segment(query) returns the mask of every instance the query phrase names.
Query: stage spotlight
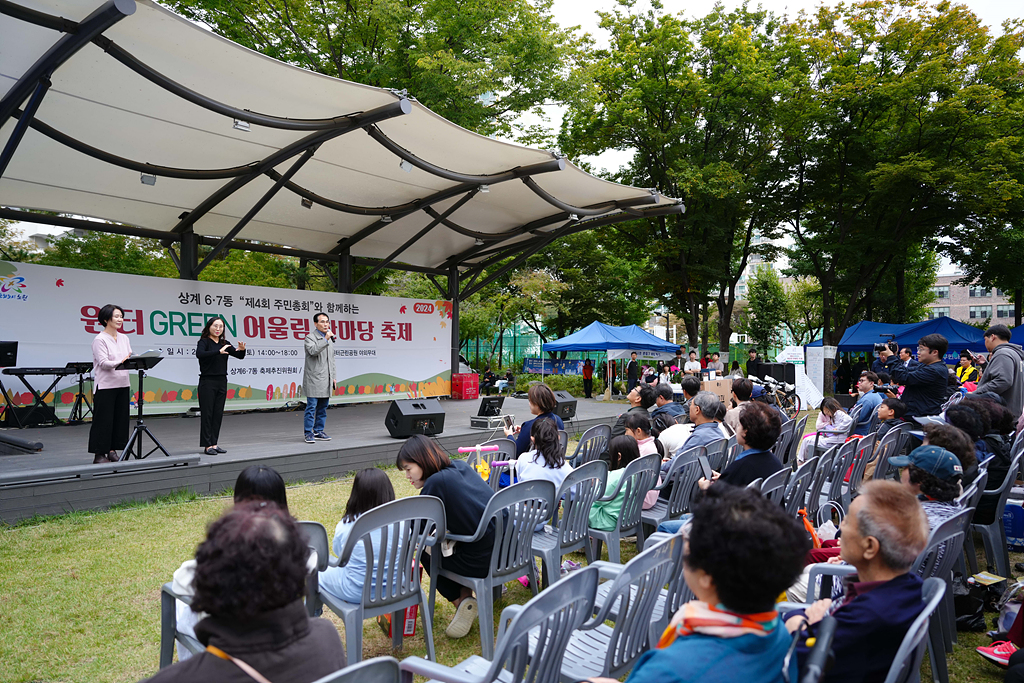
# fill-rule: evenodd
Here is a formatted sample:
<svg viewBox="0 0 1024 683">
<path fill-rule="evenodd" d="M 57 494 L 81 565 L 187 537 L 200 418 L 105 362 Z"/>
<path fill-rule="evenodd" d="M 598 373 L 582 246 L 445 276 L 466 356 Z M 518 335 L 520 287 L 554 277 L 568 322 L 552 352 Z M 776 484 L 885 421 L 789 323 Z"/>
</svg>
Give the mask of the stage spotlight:
<svg viewBox="0 0 1024 683">
<path fill-rule="evenodd" d="M 140 179 L 142 184 L 152 186 L 156 184 L 156 176 L 142 173 Z"/>
<path fill-rule="evenodd" d="M 250 132 L 250 122 L 244 121 L 238 119 L 234 119 L 233 124 L 233 128 L 240 131 L 245 132 Z"/>
</svg>

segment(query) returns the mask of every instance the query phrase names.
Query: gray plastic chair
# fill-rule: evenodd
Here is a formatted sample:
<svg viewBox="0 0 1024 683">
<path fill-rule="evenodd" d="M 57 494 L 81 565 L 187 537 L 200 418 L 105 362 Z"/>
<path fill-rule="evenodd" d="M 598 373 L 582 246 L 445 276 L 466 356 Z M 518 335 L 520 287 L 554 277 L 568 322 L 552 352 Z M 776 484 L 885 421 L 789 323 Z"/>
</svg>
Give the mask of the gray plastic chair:
<svg viewBox="0 0 1024 683">
<path fill-rule="evenodd" d="M 796 423 L 793 419 L 783 423 L 778 437 L 774 445 L 772 446 L 771 451 L 782 464 L 789 464 L 790 445 L 794 437 L 794 432 Z"/>
<path fill-rule="evenodd" d="M 876 438 L 875 433 L 870 433 L 856 441 L 856 445 L 852 459 L 852 467 L 850 471 L 849 480 L 843 495 L 844 508 L 848 510 L 852 501 L 857 495 L 862 484 L 866 468 L 874 459 L 874 449 Z"/>
<path fill-rule="evenodd" d="M 593 612 L 593 603 L 598 581 L 598 570 L 592 566 L 574 572 L 522 605 L 510 605 L 501 612 L 498 640 L 493 660 L 474 655 L 451 667 L 417 657 L 406 658 L 400 664 L 404 682 L 411 683 L 414 674 L 433 680 L 454 683 L 490 683 L 497 680 L 506 683 L 556 683 L 559 679 L 568 640 Z"/>
<path fill-rule="evenodd" d="M 607 464 L 600 460 L 594 460 L 578 467 L 566 477 L 556 493 L 554 511 L 551 518 L 551 525 L 542 531 L 535 531 L 533 538 L 533 554 L 542 559 L 543 588 L 547 587 L 560 579 L 561 556 L 583 548 L 589 565 L 595 562 L 588 532 L 590 510 L 593 502 L 603 494 L 607 479 Z M 560 500 L 562 513 L 559 518 L 558 505 Z"/>
<path fill-rule="evenodd" d="M 567 450 L 569 439 L 567 431 L 560 429 L 558 432 L 559 442 L 562 456 L 565 457 Z"/>
<path fill-rule="evenodd" d="M 649 509 L 642 511 L 642 520 L 644 524 L 655 528 L 666 520 L 679 518 L 683 514 L 690 511 L 690 506 L 698 480 L 704 476 L 697 457 L 706 454 L 706 447 L 698 446 L 687 450 L 672 459 L 670 466 L 663 479 L 661 484 L 655 487 L 659 491 L 671 486 L 668 500 L 661 498 Z"/>
<path fill-rule="evenodd" d="M 765 478 L 760 488 L 761 496 L 774 503 L 781 504 L 783 500 L 786 490 L 786 485 L 789 478 L 793 473 L 790 468 L 786 467 Z"/>
<path fill-rule="evenodd" d="M 887 478 L 890 470 L 889 459 L 896 456 L 903 440 L 903 431 L 895 428 L 888 431 L 877 443 L 875 447 L 875 459 L 876 463 L 873 475 L 873 479 L 878 480 Z"/>
<path fill-rule="evenodd" d="M 378 657 L 347 666 L 338 671 L 318 679 L 312 683 L 399 683 L 401 676 L 398 660 L 393 657 Z"/>
<path fill-rule="evenodd" d="M 620 491 L 624 491 L 624 499 L 614 530 L 599 530 L 588 527 L 588 533 L 593 544 L 593 557 L 599 560 L 601 553 L 601 543 L 607 543 L 610 561 L 618 563 L 620 558 L 620 544 L 623 537 L 635 534 L 637 551 L 642 551 L 644 546 L 644 534 L 642 520 L 642 505 L 646 494 L 654 485 L 660 470 L 660 455 L 652 454 L 637 459 L 627 465 L 623 474 L 614 490 L 606 492 L 598 501 L 609 501 L 614 499 Z"/>
<path fill-rule="evenodd" d="M 431 562 L 429 599 L 425 595 L 420 581 L 421 571 L 420 558 L 426 548 L 438 544 L 445 539 L 446 527 L 444 505 L 438 497 L 420 495 L 393 501 L 365 513 L 356 520 L 339 558 L 331 558 L 325 547 L 320 564 L 323 569 L 346 566 L 357 543 L 362 543 L 367 560 L 361 603 L 349 603 L 319 588 L 313 601 L 318 615 L 320 602 L 342 618 L 345 626 L 347 662 L 354 663 L 362 660 L 363 621 L 384 614 L 392 613 L 392 644 L 397 649 L 402 645 L 402 629 L 396 626 L 402 623 L 404 610 L 414 604 L 420 607 L 428 658 L 435 658 L 432 630 L 433 601 L 439 562 Z M 371 532 L 380 531 L 380 547 L 374 547 Z"/>
<path fill-rule="evenodd" d="M 490 465 L 493 461 L 506 462 L 515 461 L 517 457 L 516 452 L 516 443 L 506 437 L 485 442 L 480 446 L 499 446 L 499 451 L 480 452 L 479 457 Z M 489 485 L 494 492 L 501 488 L 499 484 L 501 475 L 509 473 L 511 468 L 507 465 L 491 466 L 488 481 Z M 467 457 L 467 464 L 474 466 L 477 460 L 478 455 L 474 452 Z"/>
<path fill-rule="evenodd" d="M 936 577 L 944 581 L 947 589 L 938 611 L 938 618 L 931 621 L 929 632 L 929 649 L 934 681 L 944 683 L 949 680 L 945 654 L 951 651 L 956 638 L 955 619 L 952 596 L 952 570 L 963 551 L 963 544 L 973 510 L 963 510 L 931 530 L 925 550 L 919 555 L 912 568 L 922 579 Z"/>
<path fill-rule="evenodd" d="M 192 596 L 185 596 L 174 593 L 172 589 L 172 583 L 168 582 L 163 585 L 161 591 L 161 628 L 159 650 L 159 668 L 163 669 L 172 664 L 175 641 L 194 655 L 204 651 L 205 647 L 195 638 L 184 633 L 179 633 L 176 628 L 177 623 L 176 614 L 176 600 L 180 600 L 187 604 L 191 604 Z"/>
<path fill-rule="evenodd" d="M 840 506 L 845 511 L 847 507 L 844 496 L 846 488 L 845 475 L 850 469 L 857 451 L 857 441 L 849 441 L 839 445 L 833 460 L 829 481 L 827 496 L 826 500 Z"/>
<path fill-rule="evenodd" d="M 1022 430 L 1016 436 L 1011 446 L 1010 454 L 1012 458 L 1024 453 L 1024 430 Z"/>
<path fill-rule="evenodd" d="M 568 683 L 596 676 L 619 678 L 629 672 L 639 656 L 650 648 L 650 632 L 653 612 L 662 588 L 674 578 L 682 561 L 683 538 L 675 533 L 666 541 L 654 545 L 636 556 L 622 567 L 613 568 L 615 575 L 603 605 L 595 611 L 594 617 L 573 632 L 565 648 L 566 652 L 561 668 L 561 682 Z M 531 634 L 531 650 L 538 639 Z M 612 627 L 604 623 L 610 620 L 614 622 Z M 617 610 L 612 618 L 613 606 Z"/>
<path fill-rule="evenodd" d="M 802 439 L 803 434 L 809 414 L 806 414 L 797 421 L 793 431 L 793 436 L 790 442 L 790 447 L 787 461 L 795 465 L 800 443 Z"/>
<path fill-rule="evenodd" d="M 800 509 L 804 507 L 806 495 L 812 483 L 819 457 L 813 457 L 799 467 L 792 475 L 789 480 L 783 497 L 784 505 L 788 514 L 793 517 L 797 517 Z"/>
<path fill-rule="evenodd" d="M 727 449 L 727 457 L 722 469 L 720 472 L 724 472 L 730 466 L 735 462 L 738 456 L 741 451 L 741 447 L 736 440 L 735 436 L 729 438 L 729 445 Z"/>
<path fill-rule="evenodd" d="M 817 514 L 821 504 L 822 493 L 831 471 L 833 462 L 838 450 L 838 446 L 834 446 L 823 454 L 817 457 L 817 463 L 805 500 L 805 508 L 808 518 L 813 521 L 817 519 Z"/>
<path fill-rule="evenodd" d="M 988 478 L 988 471 L 984 468 L 979 468 L 979 473 L 977 477 L 971 484 L 955 501 L 964 509 L 970 509 L 976 512 L 976 508 L 984 493 Z M 969 576 L 978 573 L 977 559 L 973 539 L 973 533 L 966 533 L 964 541 L 964 550 L 971 568 L 970 574 L 967 570 L 968 564 L 964 562 L 964 557 L 958 558 L 956 569 L 964 576 Z M 973 524 L 973 513 L 969 523 Z"/>
<path fill-rule="evenodd" d="M 890 667 L 884 683 L 916 683 L 923 658 L 926 642 L 925 637 L 929 632 L 936 610 L 942 602 L 947 591 L 945 583 L 941 579 L 932 577 L 925 580 L 922 590 L 923 609 L 906 633 Z"/>
<path fill-rule="evenodd" d="M 723 472 L 725 463 L 728 456 L 728 439 L 723 438 L 712 442 L 706 446 L 707 456 L 711 467 L 713 471 Z"/>
<path fill-rule="evenodd" d="M 763 478 L 757 478 L 749 483 L 745 488 L 757 492 L 759 495 L 761 492 L 761 487 L 763 482 Z"/>
<path fill-rule="evenodd" d="M 1017 476 L 1022 456 L 1018 454 L 1011 462 L 1010 467 L 999 488 L 988 492 L 982 491 L 981 500 L 996 500 L 995 515 L 992 524 L 970 524 L 970 532 L 978 532 L 982 535 L 985 551 L 985 556 L 988 563 L 994 566 L 996 575 L 1010 577 L 1010 567 L 1005 529 L 1003 522 L 1003 516 L 1008 496 Z M 976 564 L 976 554 L 972 552 L 974 547 L 973 538 L 964 544 L 968 546 L 972 558 Z"/>
<path fill-rule="evenodd" d="M 572 456 L 567 459 L 574 467 L 578 467 L 589 462 L 599 459 L 600 455 L 606 450 L 611 434 L 611 429 L 609 425 L 601 424 L 586 430 L 581 437 Z"/>
<path fill-rule="evenodd" d="M 512 485 L 494 494 L 485 508 L 475 533 L 471 536 L 447 534 L 449 540 L 464 543 L 478 542 L 485 534 L 492 520 L 496 526 L 488 576 L 482 578 L 463 576 L 441 567 L 438 574 L 472 590 L 477 596 L 482 653 L 485 658 L 490 659 L 494 651 L 493 614 L 493 589 L 511 580 L 524 576 L 529 576 L 531 590 L 537 595 L 538 578 L 532 547 L 535 528 L 552 515 L 556 491 L 553 482 L 545 480 L 529 480 Z M 430 613 L 433 614 L 434 589 L 432 584 L 430 598 Z M 422 496 L 417 496 L 408 500 L 414 501 Z M 432 561 L 431 570 L 436 565 Z"/>
</svg>

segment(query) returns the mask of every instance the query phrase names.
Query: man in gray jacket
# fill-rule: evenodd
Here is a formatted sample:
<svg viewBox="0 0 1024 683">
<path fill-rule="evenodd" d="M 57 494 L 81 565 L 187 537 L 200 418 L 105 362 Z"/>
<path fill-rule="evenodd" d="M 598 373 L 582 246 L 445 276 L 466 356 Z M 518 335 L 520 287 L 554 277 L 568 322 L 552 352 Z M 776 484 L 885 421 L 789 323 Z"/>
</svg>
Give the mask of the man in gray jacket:
<svg viewBox="0 0 1024 683">
<path fill-rule="evenodd" d="M 986 347 L 990 354 L 980 381 L 973 396 L 981 396 L 986 393 L 995 395 L 1016 415 L 1020 415 L 1024 410 L 1024 351 L 1020 346 L 1010 343 L 1011 332 L 1006 325 L 994 325 L 986 330 L 984 338 Z"/>
<path fill-rule="evenodd" d="M 312 317 L 316 329 L 306 336 L 304 342 L 305 357 L 303 381 L 303 391 L 306 397 L 306 405 L 304 417 L 304 437 L 306 443 L 313 443 L 317 440 L 330 440 L 329 436 L 324 432 L 327 406 L 336 384 L 336 374 L 334 358 L 334 334 L 331 330 L 329 317 L 325 313 L 319 312 Z"/>
</svg>

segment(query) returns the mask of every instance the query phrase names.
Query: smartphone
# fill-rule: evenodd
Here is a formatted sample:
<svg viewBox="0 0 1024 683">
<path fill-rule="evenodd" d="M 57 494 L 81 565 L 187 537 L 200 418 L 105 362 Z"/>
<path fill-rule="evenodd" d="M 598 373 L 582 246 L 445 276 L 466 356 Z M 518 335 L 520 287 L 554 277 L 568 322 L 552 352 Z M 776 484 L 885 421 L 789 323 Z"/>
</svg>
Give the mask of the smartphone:
<svg viewBox="0 0 1024 683">
<path fill-rule="evenodd" d="M 713 476 L 713 472 L 708 459 L 706 455 L 698 455 L 697 458 L 700 465 L 703 471 L 704 478 L 708 481 L 712 481 Z"/>
<path fill-rule="evenodd" d="M 515 420 L 514 415 L 508 414 L 504 414 L 506 415 L 502 415 L 503 423 L 505 428 L 514 429 L 515 424 Z"/>
</svg>

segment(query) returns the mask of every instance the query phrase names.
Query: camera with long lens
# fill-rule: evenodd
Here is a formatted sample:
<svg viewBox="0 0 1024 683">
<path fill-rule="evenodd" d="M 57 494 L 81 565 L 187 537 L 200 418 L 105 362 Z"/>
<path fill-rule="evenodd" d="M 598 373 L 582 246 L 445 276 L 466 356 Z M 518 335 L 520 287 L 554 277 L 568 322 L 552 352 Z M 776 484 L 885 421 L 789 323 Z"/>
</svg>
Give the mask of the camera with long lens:
<svg viewBox="0 0 1024 683">
<path fill-rule="evenodd" d="M 898 353 L 898 344 L 893 340 L 886 342 L 875 343 L 873 346 L 873 352 L 877 354 L 888 349 L 891 353 L 896 354 Z"/>
</svg>

